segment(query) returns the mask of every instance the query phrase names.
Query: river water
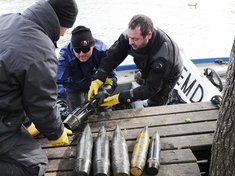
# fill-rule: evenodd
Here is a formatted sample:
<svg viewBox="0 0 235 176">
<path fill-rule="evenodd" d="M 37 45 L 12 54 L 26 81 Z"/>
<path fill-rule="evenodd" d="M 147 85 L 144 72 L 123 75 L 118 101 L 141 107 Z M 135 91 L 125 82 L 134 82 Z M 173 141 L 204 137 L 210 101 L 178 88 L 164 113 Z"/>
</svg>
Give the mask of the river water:
<svg viewBox="0 0 235 176">
<path fill-rule="evenodd" d="M 235 35 L 235 0 L 153 0 L 76 0 L 79 8 L 79 13 L 74 26 L 80 25 L 84 25 L 91 28 L 94 37 L 102 39 L 109 47 L 127 27 L 127 25 L 132 16 L 136 14 L 145 14 L 152 18 L 155 26 L 160 28 L 166 32 L 177 42 L 182 52 L 190 59 L 218 57 L 229 57 Z M 27 7 L 37 0 L 0 0 L 0 14 L 16 12 L 22 12 Z M 70 28 L 58 43 L 59 48 L 63 47 L 70 39 L 71 30 Z"/>
</svg>

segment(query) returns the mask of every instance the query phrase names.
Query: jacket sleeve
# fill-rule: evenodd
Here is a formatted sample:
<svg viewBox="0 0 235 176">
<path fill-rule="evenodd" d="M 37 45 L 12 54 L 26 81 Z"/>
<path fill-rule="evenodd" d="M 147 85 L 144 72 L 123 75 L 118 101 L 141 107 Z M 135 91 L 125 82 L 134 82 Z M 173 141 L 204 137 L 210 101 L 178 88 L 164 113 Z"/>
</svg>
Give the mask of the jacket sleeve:
<svg viewBox="0 0 235 176">
<path fill-rule="evenodd" d="M 57 79 L 57 84 L 59 84 L 63 86 L 64 87 L 69 86 L 71 83 L 71 70 L 70 72 L 71 68 L 69 67 L 71 67 L 69 63 L 69 59 L 67 58 L 71 57 L 67 53 L 65 49 L 62 49 L 60 52 L 60 56 L 58 60 L 58 64 Z"/>
<path fill-rule="evenodd" d="M 158 93 L 162 88 L 164 84 L 164 74 L 166 70 L 166 63 L 164 58 L 158 58 L 158 61 L 152 64 L 151 65 L 148 76 L 145 81 L 145 84 L 141 86 L 134 89 L 133 90 L 133 99 L 134 101 L 139 100 L 143 100 L 147 99 L 152 96 Z"/>
<path fill-rule="evenodd" d="M 120 92 L 119 101 L 122 102 L 131 102 L 139 100 L 143 100 L 147 99 L 152 96 L 156 94 L 160 91 L 163 86 L 163 82 L 164 68 L 162 68 L 159 70 L 154 68 L 150 68 L 149 77 L 145 80 L 145 84 L 134 89 L 124 91 Z"/>
<path fill-rule="evenodd" d="M 128 51 L 130 48 L 130 47 L 127 35 L 126 33 L 122 33 L 119 38 L 109 49 L 107 53 L 107 56 L 103 58 L 99 67 L 99 68 L 96 73 L 93 77 L 93 79 L 99 79 L 104 82 L 107 76 L 127 57 Z"/>
<path fill-rule="evenodd" d="M 93 58 L 96 58 L 94 66 L 95 66 L 97 70 L 101 64 L 102 60 L 107 56 L 108 48 L 104 43 L 100 41 L 99 44 L 99 48 L 103 48 L 99 50 L 94 50 L 99 52 L 94 52 L 97 53 L 96 57 Z M 117 86 L 117 79 L 115 71 L 111 71 L 111 72 L 107 77 L 112 79 L 113 84 L 112 84 L 111 88 L 108 92 L 111 94 L 113 93 Z"/>
<path fill-rule="evenodd" d="M 57 88 L 58 92 L 57 90 L 58 98 L 59 99 L 61 99 L 66 101 L 67 97 L 67 95 L 65 89 L 62 84 L 57 84 Z"/>
<path fill-rule="evenodd" d="M 168 61 L 170 60 L 165 58 L 169 57 L 169 51 L 167 46 L 165 42 L 156 54 L 152 56 L 151 61 L 146 68 L 147 69 L 149 70 L 148 75 L 145 80 L 145 81 L 144 85 L 138 87 L 132 90 L 129 90 L 121 92 L 119 97 L 119 101 L 122 102 L 130 102 L 140 100 L 144 100 L 158 93 L 163 87 L 165 83 L 166 75 L 167 70 L 170 69 L 172 64 Z"/>
<path fill-rule="evenodd" d="M 56 73 L 57 68 L 56 57 L 51 59 L 46 59 L 43 61 L 41 60 L 37 62 L 30 65 L 25 74 L 25 81 L 23 90 L 22 95 L 23 93 L 23 102 L 25 111 L 27 115 L 35 125 L 38 130 L 42 133 L 50 140 L 54 140 L 59 138 L 63 132 L 64 127 L 56 104 L 57 96 Z"/>
</svg>

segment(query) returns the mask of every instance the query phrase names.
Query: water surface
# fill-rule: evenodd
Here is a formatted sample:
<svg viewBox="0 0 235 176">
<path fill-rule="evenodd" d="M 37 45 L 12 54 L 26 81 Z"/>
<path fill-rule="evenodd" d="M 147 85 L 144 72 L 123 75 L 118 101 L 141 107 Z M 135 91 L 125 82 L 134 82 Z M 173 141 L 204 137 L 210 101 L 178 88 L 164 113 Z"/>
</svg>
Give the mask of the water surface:
<svg viewBox="0 0 235 176">
<path fill-rule="evenodd" d="M 141 13 L 151 17 L 155 26 L 160 28 L 169 34 L 178 44 L 186 56 L 191 59 L 199 58 L 220 57 L 229 57 L 235 34 L 235 0 L 153 0 L 77 0 L 79 11 L 77 19 L 74 26 L 79 25 L 84 25 L 91 28 L 94 36 L 104 41 L 109 46 L 117 39 L 121 32 L 125 30 L 129 21 L 133 15 Z M 0 0 L 1 4 L 0 9 L 0 14 L 15 12 L 22 12 L 27 7 L 37 0 Z M 62 37 L 58 43 L 59 48 L 65 45 L 70 39 L 70 33 L 72 29 L 66 31 L 66 35 Z"/>
</svg>

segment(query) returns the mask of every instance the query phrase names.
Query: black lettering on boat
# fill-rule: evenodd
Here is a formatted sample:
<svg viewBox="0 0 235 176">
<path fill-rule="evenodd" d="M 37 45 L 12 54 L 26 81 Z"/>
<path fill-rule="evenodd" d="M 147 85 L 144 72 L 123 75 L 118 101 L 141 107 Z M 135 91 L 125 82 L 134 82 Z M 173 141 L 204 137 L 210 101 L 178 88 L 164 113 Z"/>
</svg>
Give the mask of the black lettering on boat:
<svg viewBox="0 0 235 176">
<path fill-rule="evenodd" d="M 204 91 L 202 86 L 199 84 L 198 84 L 197 88 L 196 88 L 191 97 L 190 100 L 192 103 L 199 102 L 203 99 L 204 95 Z M 193 100 L 193 99 L 197 92 L 197 96 L 196 95 L 197 99 L 199 96 L 198 95 L 200 92 L 198 91 L 201 91 L 201 96 L 200 96 L 199 100 Z"/>
<path fill-rule="evenodd" d="M 186 96 L 188 96 L 188 95 L 194 86 L 196 82 L 196 80 L 195 80 L 187 87 L 188 84 L 191 76 L 191 73 L 190 73 L 181 87 L 181 89 Z"/>
</svg>

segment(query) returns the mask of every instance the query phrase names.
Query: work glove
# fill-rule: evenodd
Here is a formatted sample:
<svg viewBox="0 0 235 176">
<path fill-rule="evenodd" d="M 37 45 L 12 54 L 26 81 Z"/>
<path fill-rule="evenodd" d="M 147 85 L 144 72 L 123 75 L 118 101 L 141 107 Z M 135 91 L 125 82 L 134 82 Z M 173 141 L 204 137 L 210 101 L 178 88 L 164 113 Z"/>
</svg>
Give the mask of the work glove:
<svg viewBox="0 0 235 176">
<path fill-rule="evenodd" d="M 105 99 L 104 100 L 104 101 L 100 106 L 104 107 L 109 106 L 113 106 L 120 103 L 119 100 L 119 94 L 115 94 L 115 95 L 108 97 Z"/>
<path fill-rule="evenodd" d="M 103 103 L 105 98 L 109 96 L 109 94 L 105 91 L 99 91 L 97 95 L 95 95 L 90 99 L 94 99 L 97 100 L 95 106 L 96 107 Z"/>
<path fill-rule="evenodd" d="M 35 123 L 31 123 L 31 124 L 28 128 L 27 126 L 27 131 L 32 135 L 30 136 L 34 136 L 32 137 L 39 135 L 37 134 L 41 134 L 40 133 L 36 128 L 34 124 Z"/>
<path fill-rule="evenodd" d="M 64 127 L 64 130 L 62 134 L 58 139 L 51 142 L 52 145 L 55 146 L 60 146 L 67 145 L 69 143 L 68 136 L 66 135 L 70 134 L 68 135 L 72 134 L 72 131 Z"/>
<path fill-rule="evenodd" d="M 99 94 L 98 93 L 99 88 L 103 85 L 103 82 L 101 80 L 97 79 L 93 81 L 92 80 L 89 91 L 88 92 L 88 101 L 90 101 L 92 96 L 95 95 Z"/>
<path fill-rule="evenodd" d="M 113 79 L 111 78 L 106 78 L 104 85 L 111 85 L 112 87 L 113 83 Z"/>
</svg>

